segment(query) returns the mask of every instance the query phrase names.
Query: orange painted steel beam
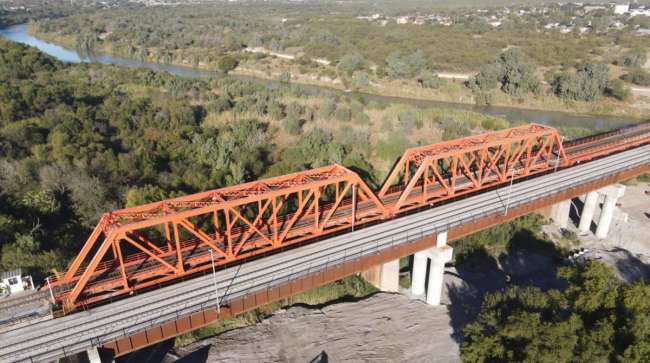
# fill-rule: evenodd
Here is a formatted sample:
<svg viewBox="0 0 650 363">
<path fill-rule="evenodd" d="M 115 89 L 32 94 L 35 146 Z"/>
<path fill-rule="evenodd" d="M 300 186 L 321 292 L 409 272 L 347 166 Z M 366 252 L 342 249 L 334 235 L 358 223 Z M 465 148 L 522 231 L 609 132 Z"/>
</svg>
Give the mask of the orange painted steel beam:
<svg viewBox="0 0 650 363">
<path fill-rule="evenodd" d="M 543 172 L 558 166 L 567 166 L 569 162 L 563 149 L 560 136 L 554 128 L 533 124 L 522 126 L 441 143 L 408 149 L 397 163 L 379 192 L 379 197 L 386 201 L 388 196 L 395 195 L 389 202 L 393 212 L 397 213 L 431 203 L 482 190 L 497 184 Z"/>
<path fill-rule="evenodd" d="M 564 148 L 557 130 L 536 123 L 521 126 L 431 145 L 408 149 L 397 163 L 377 195 L 353 172 L 339 165 L 330 166 L 223 188 L 106 213 L 102 218 L 63 277 L 53 280 L 57 299 L 70 308 L 96 303 L 184 277 L 211 267 L 210 248 L 214 253 L 216 265 L 235 263 L 297 243 L 306 242 L 376 220 L 385 220 L 410 209 L 422 207 L 462 195 L 476 192 L 517 179 L 565 167 L 644 144 L 650 143 L 650 124 L 640 125 L 570 142 Z"/>
<path fill-rule="evenodd" d="M 212 267 L 208 248 L 213 251 L 216 264 L 221 265 L 237 261 L 291 244 L 349 228 L 355 223 L 359 224 L 384 217 L 388 214 L 381 202 L 356 173 L 339 165 L 335 165 L 282 176 L 276 177 L 111 212 L 104 215 L 77 257 L 72 263 L 62 279 L 54 281 L 54 287 L 62 287 L 63 292 L 57 297 L 71 308 L 120 295 L 182 277 Z M 352 206 L 353 198 L 357 205 Z"/>
</svg>

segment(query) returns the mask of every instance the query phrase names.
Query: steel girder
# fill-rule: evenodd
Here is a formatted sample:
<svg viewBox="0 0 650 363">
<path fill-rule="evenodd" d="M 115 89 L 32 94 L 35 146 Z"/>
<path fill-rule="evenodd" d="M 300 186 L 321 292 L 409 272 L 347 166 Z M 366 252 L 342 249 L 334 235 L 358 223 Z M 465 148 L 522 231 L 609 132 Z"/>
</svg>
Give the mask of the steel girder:
<svg viewBox="0 0 650 363">
<path fill-rule="evenodd" d="M 64 276 L 52 280 L 57 300 L 72 308 L 105 300 L 186 276 L 210 268 L 213 255 L 216 266 L 233 263 L 296 243 L 308 241 L 378 219 L 388 219 L 399 213 L 560 167 L 566 167 L 588 160 L 650 142 L 650 124 L 641 125 L 570 142 L 565 149 L 558 133 L 554 128 L 536 124 L 522 126 L 407 150 L 396 164 L 377 195 L 354 172 L 337 165 L 271 178 L 110 212 L 103 216 Z"/>
<path fill-rule="evenodd" d="M 521 126 L 431 145 L 408 149 L 397 163 L 387 178 L 378 196 L 385 201 L 390 194 L 395 196 L 389 200 L 391 212 L 397 213 L 464 194 L 481 190 L 494 185 L 548 170 L 556 165 L 563 166 L 568 164 L 559 134 L 554 128 L 535 124 Z"/>
<path fill-rule="evenodd" d="M 339 165 L 335 165 L 277 177 L 266 179 L 111 212 L 104 215 L 63 278 L 54 281 L 54 286 L 65 292 L 59 298 L 70 308 L 121 295 L 210 268 L 213 257 L 216 266 L 238 261 L 291 244 L 311 239 L 386 216 L 387 212 L 378 198 L 357 174 Z"/>
</svg>

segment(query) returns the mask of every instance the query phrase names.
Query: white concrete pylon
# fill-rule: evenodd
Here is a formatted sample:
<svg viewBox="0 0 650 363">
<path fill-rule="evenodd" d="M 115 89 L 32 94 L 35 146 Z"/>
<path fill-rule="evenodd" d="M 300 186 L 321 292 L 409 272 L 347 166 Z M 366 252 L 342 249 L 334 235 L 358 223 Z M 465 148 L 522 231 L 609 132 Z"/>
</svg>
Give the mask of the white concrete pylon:
<svg viewBox="0 0 650 363">
<path fill-rule="evenodd" d="M 589 232 L 599 198 L 599 194 L 597 191 L 593 191 L 586 194 L 583 207 L 580 218 L 579 227 L 580 232 Z"/>
<path fill-rule="evenodd" d="M 422 251 L 414 254 L 412 273 L 411 282 L 411 294 L 418 296 L 425 294 L 425 289 L 427 266 L 428 262 L 427 251 Z"/>
<path fill-rule="evenodd" d="M 87 352 L 88 359 L 90 363 L 102 363 L 101 357 L 99 353 L 99 351 L 97 347 L 92 347 L 94 348 L 89 349 L 85 352 Z"/>
<path fill-rule="evenodd" d="M 554 212 L 552 217 L 556 225 L 561 228 L 566 228 L 568 227 L 570 211 L 571 203 L 570 199 L 555 204 L 553 207 L 553 212 Z"/>
<path fill-rule="evenodd" d="M 380 290 L 388 292 L 399 292 L 399 259 L 397 259 L 392 261 L 382 264 L 380 268 L 380 280 L 379 285 Z"/>
<path fill-rule="evenodd" d="M 436 247 L 439 248 L 447 245 L 447 241 L 448 235 L 447 231 L 443 231 L 445 232 L 441 232 L 437 233 L 436 240 Z"/>
<path fill-rule="evenodd" d="M 607 237 L 612 221 L 617 201 L 620 197 L 624 195 L 625 190 L 625 186 L 621 185 L 614 185 L 600 190 L 601 193 L 605 194 L 605 198 L 598 223 L 596 234 L 596 238 L 603 239 Z"/>
<path fill-rule="evenodd" d="M 429 255 L 431 259 L 431 263 L 429 271 L 429 277 L 426 300 L 427 304 L 435 306 L 440 305 L 443 283 L 444 271 L 445 263 L 451 261 L 453 253 L 453 249 L 449 246 L 443 246 L 443 247 L 431 249 Z"/>
</svg>

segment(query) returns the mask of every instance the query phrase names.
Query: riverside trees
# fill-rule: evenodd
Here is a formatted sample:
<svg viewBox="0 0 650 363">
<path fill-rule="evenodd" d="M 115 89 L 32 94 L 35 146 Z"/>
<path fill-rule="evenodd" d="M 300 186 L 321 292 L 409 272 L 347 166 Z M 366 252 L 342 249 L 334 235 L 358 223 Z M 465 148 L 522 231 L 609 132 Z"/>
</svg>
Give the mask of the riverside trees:
<svg viewBox="0 0 650 363">
<path fill-rule="evenodd" d="M 478 321 L 465 327 L 465 340 L 462 347 L 462 361 L 467 362 L 523 361 L 549 362 L 591 362 L 598 361 L 621 362 L 648 362 L 650 356 L 650 285 L 640 282 L 632 284 L 624 283 L 616 277 L 611 267 L 599 262 L 589 262 L 583 265 L 564 268 L 558 274 L 569 283 L 564 291 L 553 290 L 545 291 L 530 287 L 515 287 L 486 296 Z"/>
</svg>

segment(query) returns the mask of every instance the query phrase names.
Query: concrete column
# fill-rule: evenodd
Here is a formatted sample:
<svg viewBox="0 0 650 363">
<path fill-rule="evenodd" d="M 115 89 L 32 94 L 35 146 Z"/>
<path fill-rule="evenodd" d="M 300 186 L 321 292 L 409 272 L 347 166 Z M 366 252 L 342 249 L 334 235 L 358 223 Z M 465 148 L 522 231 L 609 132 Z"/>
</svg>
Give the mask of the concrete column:
<svg viewBox="0 0 650 363">
<path fill-rule="evenodd" d="M 553 205 L 554 212 L 552 217 L 556 225 L 561 228 L 568 228 L 570 210 L 571 204 L 571 200 L 566 200 Z"/>
<path fill-rule="evenodd" d="M 444 269 L 445 263 L 451 261 L 453 252 L 453 249 L 449 246 L 443 246 L 445 247 L 435 248 L 430 250 L 429 255 L 431 259 L 431 263 L 429 271 L 429 277 L 426 300 L 427 304 L 435 306 L 440 305 L 443 283 Z"/>
<path fill-rule="evenodd" d="M 426 272 L 427 272 L 428 256 L 427 251 L 422 251 L 414 254 L 412 273 L 411 280 L 411 294 L 417 296 L 425 294 Z"/>
<path fill-rule="evenodd" d="M 605 193 L 605 198 L 601 212 L 596 232 L 596 237 L 600 239 L 606 238 L 611 225 L 611 224 L 616 206 L 616 203 L 619 197 L 623 196 L 625 189 L 625 187 L 621 185 L 615 185 L 601 190 L 604 195 Z"/>
<path fill-rule="evenodd" d="M 446 230 L 445 232 L 443 232 L 437 233 L 436 240 L 436 247 L 439 248 L 440 248 L 447 245 L 447 237 L 448 235 Z"/>
<path fill-rule="evenodd" d="M 597 204 L 598 203 L 599 195 L 597 191 L 593 191 L 586 194 L 582 211 L 580 216 L 579 229 L 582 232 L 589 232 L 594 215 Z"/>
<path fill-rule="evenodd" d="M 397 259 L 381 265 L 380 288 L 382 291 L 393 292 L 399 292 L 399 267 L 400 269 L 399 259 Z"/>
<path fill-rule="evenodd" d="M 94 348 L 89 349 L 85 352 L 87 352 L 88 359 L 90 363 L 102 363 L 101 357 L 99 353 L 99 351 L 97 347 L 92 347 Z"/>
</svg>

